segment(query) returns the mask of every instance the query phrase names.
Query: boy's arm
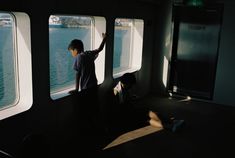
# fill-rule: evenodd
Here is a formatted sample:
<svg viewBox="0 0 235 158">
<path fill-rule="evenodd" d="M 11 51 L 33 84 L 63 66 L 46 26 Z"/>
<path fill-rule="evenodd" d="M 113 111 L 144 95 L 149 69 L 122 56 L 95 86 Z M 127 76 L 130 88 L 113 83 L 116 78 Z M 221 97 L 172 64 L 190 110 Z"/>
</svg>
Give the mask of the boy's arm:
<svg viewBox="0 0 235 158">
<path fill-rule="evenodd" d="M 102 33 L 103 40 L 102 41 L 98 49 L 95 50 L 96 55 L 97 54 L 101 51 L 102 51 L 106 42 L 107 35 L 105 34 L 107 33 Z"/>
<path fill-rule="evenodd" d="M 78 91 L 79 90 L 79 86 L 80 76 L 77 72 L 76 75 L 76 90 Z"/>
<path fill-rule="evenodd" d="M 75 90 L 73 90 L 69 91 L 70 94 L 74 94 L 78 92 L 79 88 L 80 75 L 77 73 L 76 74 L 76 81 Z"/>
</svg>

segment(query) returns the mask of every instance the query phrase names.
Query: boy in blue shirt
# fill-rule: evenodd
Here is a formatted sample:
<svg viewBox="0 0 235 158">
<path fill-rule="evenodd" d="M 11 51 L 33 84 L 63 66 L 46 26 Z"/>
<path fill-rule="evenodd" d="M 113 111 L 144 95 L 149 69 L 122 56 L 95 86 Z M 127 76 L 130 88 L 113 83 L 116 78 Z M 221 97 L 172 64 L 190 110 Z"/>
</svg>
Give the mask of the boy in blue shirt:
<svg viewBox="0 0 235 158">
<path fill-rule="evenodd" d="M 75 58 L 74 65 L 73 67 L 76 72 L 76 85 L 75 89 L 70 91 L 69 93 L 71 94 L 76 93 L 79 89 L 82 90 L 89 88 L 92 88 L 97 86 L 97 80 L 95 72 L 95 64 L 94 62 L 97 57 L 98 57 L 99 53 L 103 50 L 106 40 L 106 35 L 107 34 L 103 33 L 102 34 L 103 39 L 98 49 L 88 51 L 84 51 L 84 48 L 83 43 L 81 40 L 77 39 L 72 40 L 69 45 L 68 48 L 74 58 Z"/>
</svg>

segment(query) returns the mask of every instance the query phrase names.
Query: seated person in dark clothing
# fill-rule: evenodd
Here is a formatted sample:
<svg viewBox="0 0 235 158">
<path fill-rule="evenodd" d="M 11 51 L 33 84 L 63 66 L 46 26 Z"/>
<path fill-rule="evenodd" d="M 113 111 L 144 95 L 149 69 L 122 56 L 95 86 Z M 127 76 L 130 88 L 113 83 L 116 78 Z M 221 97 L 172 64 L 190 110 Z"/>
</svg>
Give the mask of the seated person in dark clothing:
<svg viewBox="0 0 235 158">
<path fill-rule="evenodd" d="M 130 91 L 129 91 L 136 82 L 136 79 L 133 73 L 126 73 L 122 76 L 121 76 L 120 80 L 117 85 L 113 88 L 113 92 L 116 97 L 117 95 L 117 99 L 119 103 L 120 104 L 126 103 L 130 102 L 133 96 L 131 96 Z"/>
<path fill-rule="evenodd" d="M 175 132 L 179 129 L 181 128 L 184 123 L 184 120 L 177 120 L 173 118 L 169 118 L 169 119 L 162 116 L 160 117 L 158 113 L 147 109 L 139 109 L 135 107 L 136 97 L 133 95 L 131 95 L 130 90 L 135 83 L 136 83 L 136 79 L 134 73 L 125 73 L 124 75 L 120 77 L 120 81 L 117 84 L 113 89 L 113 93 L 115 97 L 116 102 L 118 102 L 119 110 L 119 118 L 121 119 L 125 119 L 122 122 L 127 130 L 133 130 L 133 128 L 139 128 L 144 126 L 146 122 L 149 122 L 149 124 L 155 127 L 157 127 L 169 130 L 173 132 Z"/>
<path fill-rule="evenodd" d="M 106 120 L 107 120 L 109 131 L 116 136 L 144 126 L 148 124 L 147 119 L 147 111 L 144 109 L 140 108 L 136 108 L 135 104 L 136 100 L 135 96 L 131 94 L 131 90 L 132 86 L 136 83 L 136 79 L 134 74 L 132 73 L 125 73 L 125 74 L 121 76 L 117 82 L 109 92 L 108 95 L 107 100 L 109 100 L 109 104 L 105 110 L 109 109 L 107 113 L 108 116 Z"/>
</svg>

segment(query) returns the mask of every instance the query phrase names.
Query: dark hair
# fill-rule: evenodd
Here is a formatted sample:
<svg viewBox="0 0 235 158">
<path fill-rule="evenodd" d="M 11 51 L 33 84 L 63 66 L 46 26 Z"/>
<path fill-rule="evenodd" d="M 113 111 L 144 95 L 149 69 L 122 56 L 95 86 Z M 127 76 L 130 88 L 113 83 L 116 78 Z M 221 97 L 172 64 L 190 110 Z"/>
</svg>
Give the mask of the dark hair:
<svg viewBox="0 0 235 158">
<path fill-rule="evenodd" d="M 68 50 L 72 49 L 70 50 L 72 50 L 76 49 L 80 51 L 84 51 L 83 41 L 82 43 L 82 41 L 78 39 L 75 39 L 71 41 L 68 47 Z"/>
<path fill-rule="evenodd" d="M 136 78 L 134 74 L 132 73 L 125 73 L 125 74 L 121 76 L 120 80 L 124 85 L 128 85 L 131 86 L 136 83 Z"/>
</svg>

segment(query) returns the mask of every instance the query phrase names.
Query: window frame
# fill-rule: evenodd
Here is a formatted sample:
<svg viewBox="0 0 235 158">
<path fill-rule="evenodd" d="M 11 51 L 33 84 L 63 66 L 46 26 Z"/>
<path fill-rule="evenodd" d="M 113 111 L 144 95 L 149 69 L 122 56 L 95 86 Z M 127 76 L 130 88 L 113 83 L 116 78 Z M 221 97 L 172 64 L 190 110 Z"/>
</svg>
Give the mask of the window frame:
<svg viewBox="0 0 235 158">
<path fill-rule="evenodd" d="M 123 75 L 124 73 L 133 72 L 140 70 L 142 66 L 142 60 L 143 46 L 144 28 L 144 20 L 142 19 L 123 18 L 115 18 L 114 22 L 116 22 L 117 19 L 124 19 L 131 20 L 130 44 L 130 49 L 128 63 L 128 68 L 118 67 L 120 68 L 114 68 L 114 64 L 113 67 L 113 78 L 117 78 Z M 136 34 L 136 30 L 142 31 L 141 32 L 141 34 L 142 38 L 139 44 L 139 41 L 140 39 L 135 39 Z M 136 46 L 138 46 L 137 43 L 141 46 L 141 49 L 135 49 Z M 115 49 L 115 40 L 114 38 L 114 42 L 113 53 Z M 116 26 L 114 24 L 114 34 L 115 32 L 115 28 Z M 142 26 L 137 26 L 140 24 Z M 135 57 L 138 55 L 139 55 L 139 57 Z M 113 55 L 113 59 L 114 61 L 114 57 Z"/>
<path fill-rule="evenodd" d="M 13 44 L 14 63 L 15 83 L 16 98 L 14 103 L 10 105 L 4 106 L 4 107 L 0 109 L 0 120 L 10 117 L 22 112 L 26 111 L 32 107 L 33 101 L 32 69 L 31 48 L 30 22 L 30 18 L 29 17 L 26 13 L 22 12 L 3 12 L 1 13 L 6 13 L 11 15 L 13 19 Z"/>
<path fill-rule="evenodd" d="M 98 48 L 100 44 L 102 39 L 102 35 L 101 34 L 106 31 L 106 21 L 105 17 L 88 15 L 80 15 L 56 14 L 51 14 L 49 17 L 53 15 L 58 16 L 65 16 L 72 17 L 70 16 L 79 17 L 87 17 L 91 18 L 91 39 L 90 44 L 91 50 Z M 98 82 L 98 84 L 102 84 L 103 80 L 104 82 L 105 68 L 105 46 L 104 48 L 100 53 L 99 57 L 95 60 L 96 70 L 96 74 Z M 70 95 L 68 92 L 71 90 L 75 89 L 75 83 L 74 81 L 74 84 L 66 87 L 63 87 L 61 90 L 52 92 L 50 88 L 50 97 L 52 100 L 56 100 Z M 98 72 L 98 70 L 100 67 L 102 69 L 101 72 L 102 73 Z M 72 66 L 71 67 L 71 71 L 73 71 Z M 75 81 L 75 77 L 74 80 Z M 104 76 L 101 76 L 102 75 Z"/>
</svg>

